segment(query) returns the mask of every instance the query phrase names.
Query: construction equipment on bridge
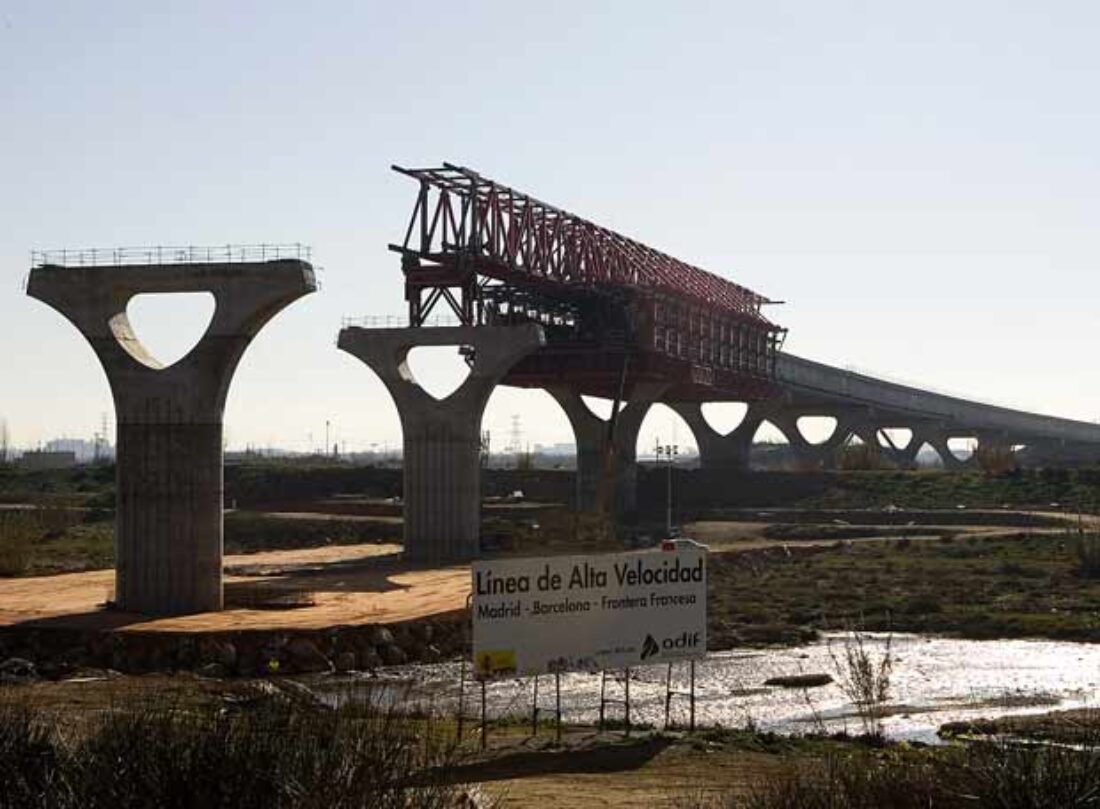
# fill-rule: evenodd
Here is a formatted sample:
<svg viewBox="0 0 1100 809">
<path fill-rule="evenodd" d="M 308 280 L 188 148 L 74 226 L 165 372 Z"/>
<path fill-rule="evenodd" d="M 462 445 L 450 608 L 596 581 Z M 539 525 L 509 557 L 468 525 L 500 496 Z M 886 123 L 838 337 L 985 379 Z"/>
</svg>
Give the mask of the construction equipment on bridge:
<svg viewBox="0 0 1100 809">
<path fill-rule="evenodd" d="M 544 327 L 548 344 L 519 362 L 508 374 L 503 384 L 536 388 L 566 379 L 580 393 L 614 398 L 625 354 L 631 355 L 626 394 L 643 381 L 670 382 L 669 397 L 678 401 L 755 400 L 772 393 L 776 355 L 785 331 L 762 315 L 761 307 L 771 301 L 753 291 L 468 170 L 445 162 L 441 167 L 410 169 L 394 166 L 394 170 L 418 181 L 420 187 L 403 243 L 389 248 L 401 254 L 410 327 L 422 326 L 435 307 L 443 303 L 465 326 L 537 322 Z"/>
</svg>

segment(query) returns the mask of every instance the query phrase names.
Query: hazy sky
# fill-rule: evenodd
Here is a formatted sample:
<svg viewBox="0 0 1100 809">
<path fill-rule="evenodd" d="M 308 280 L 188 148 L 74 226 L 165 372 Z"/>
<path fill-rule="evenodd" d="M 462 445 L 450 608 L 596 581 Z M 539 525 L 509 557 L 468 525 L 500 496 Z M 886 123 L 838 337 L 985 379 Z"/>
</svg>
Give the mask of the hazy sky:
<svg viewBox="0 0 1100 809">
<path fill-rule="evenodd" d="M 333 346 L 341 316 L 402 312 L 401 272 L 386 244 L 401 237 L 416 192 L 413 183 L 388 171 L 389 164 L 461 163 L 788 303 L 770 311 L 790 332 L 786 347 L 796 353 L 1027 408 L 1090 420 L 1100 417 L 1100 379 L 1095 372 L 1100 269 L 1100 5 L 1088 2 L 770 2 L 662 3 L 68 2 L 0 0 L 0 257 L 6 282 L 0 289 L 0 411 L 21 446 L 58 435 L 89 436 L 111 405 L 106 381 L 91 351 L 67 321 L 21 292 L 31 247 L 307 242 L 313 245 L 325 288 L 276 317 L 249 348 L 234 382 L 226 414 L 230 441 L 303 448 L 323 435 L 325 419 L 351 448 L 401 440 L 396 410 L 371 371 Z M 570 441 L 567 421 L 543 393 L 497 390 L 484 417 L 497 445 L 504 444 L 515 412 L 529 441 Z M 136 323 L 152 344 L 195 325 L 180 308 Z M 655 414 L 642 441 L 671 431 L 668 416 Z"/>
</svg>

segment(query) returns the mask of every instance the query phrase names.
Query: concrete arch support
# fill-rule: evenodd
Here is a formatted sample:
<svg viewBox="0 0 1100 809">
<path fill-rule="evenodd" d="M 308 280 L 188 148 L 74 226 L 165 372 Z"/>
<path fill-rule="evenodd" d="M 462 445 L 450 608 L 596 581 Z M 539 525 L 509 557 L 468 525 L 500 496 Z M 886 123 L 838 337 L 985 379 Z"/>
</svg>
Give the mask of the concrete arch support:
<svg viewBox="0 0 1100 809">
<path fill-rule="evenodd" d="M 222 419 L 228 389 L 239 360 L 255 335 L 277 312 L 317 287 L 311 265 L 294 260 L 257 263 L 76 267 L 41 266 L 31 271 L 27 292 L 68 318 L 91 344 L 109 380 L 116 408 L 117 438 L 116 604 L 122 609 L 153 614 L 182 614 L 222 609 L 223 514 Z M 135 336 L 126 314 L 128 301 L 139 293 L 211 292 L 217 306 L 206 334 L 182 360 L 163 368 Z"/>
<path fill-rule="evenodd" d="M 963 469 L 966 465 L 952 451 L 948 443 L 949 437 L 947 434 L 941 431 L 929 431 L 924 434 L 924 441 L 933 448 L 940 458 L 944 469 L 955 470 Z"/>
<path fill-rule="evenodd" d="M 546 389 L 563 409 L 572 426 L 575 438 L 577 462 L 575 507 L 582 511 L 591 511 L 597 507 L 601 481 L 606 472 L 605 465 L 609 423 L 591 412 L 580 395 L 568 387 L 554 386 Z M 615 513 L 630 514 L 637 510 L 637 483 L 636 444 L 642 423 L 649 409 L 659 398 L 665 385 L 643 384 L 636 386 L 616 416 L 614 444 L 613 470 L 614 480 L 610 483 Z"/>
<path fill-rule="evenodd" d="M 691 429 L 699 451 L 701 468 L 737 471 L 748 470 L 751 447 L 754 437 L 764 418 L 764 412 L 756 405 L 749 406 L 740 424 L 732 431 L 724 435 L 714 430 L 704 416 L 701 402 L 671 402 L 667 405 L 682 417 Z"/>
<path fill-rule="evenodd" d="M 396 403 L 403 430 L 404 521 L 405 556 L 412 561 L 434 564 L 473 559 L 479 555 L 480 521 L 480 426 L 485 405 L 495 386 L 517 361 L 544 344 L 542 328 L 532 324 L 520 326 L 498 326 L 394 329 L 345 328 L 339 333 L 338 347 L 367 364 L 382 380 Z M 442 400 L 435 399 L 417 383 L 406 362 L 413 347 L 454 345 L 469 347 L 470 374 L 459 388 Z"/>
</svg>

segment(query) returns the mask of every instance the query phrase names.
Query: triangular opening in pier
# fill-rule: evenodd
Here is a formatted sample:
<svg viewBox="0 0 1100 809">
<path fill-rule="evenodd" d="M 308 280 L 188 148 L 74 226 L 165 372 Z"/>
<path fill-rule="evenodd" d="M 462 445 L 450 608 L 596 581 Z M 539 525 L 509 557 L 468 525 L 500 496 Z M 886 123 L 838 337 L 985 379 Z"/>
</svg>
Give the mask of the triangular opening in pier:
<svg viewBox="0 0 1100 809">
<path fill-rule="evenodd" d="M 610 420 L 612 409 L 614 404 L 613 400 L 601 397 L 582 395 L 581 398 L 586 408 L 595 416 L 605 421 Z M 620 413 L 624 406 L 623 403 L 620 403 Z"/>
<path fill-rule="evenodd" d="M 797 428 L 804 440 L 811 444 L 818 445 L 823 444 L 833 437 L 838 423 L 836 418 L 831 416 L 807 415 L 798 418 L 796 422 Z"/>
<path fill-rule="evenodd" d="M 966 462 L 971 458 L 977 447 L 978 442 L 976 437 L 970 436 L 958 436 L 947 439 L 947 445 L 948 449 L 957 461 Z"/>
<path fill-rule="evenodd" d="M 777 426 L 769 420 L 763 420 L 758 427 L 753 437 L 753 444 L 784 445 L 789 444 L 788 436 Z"/>
<path fill-rule="evenodd" d="M 933 468 L 943 468 L 944 464 L 944 460 L 940 454 L 932 445 L 927 442 L 922 442 L 915 455 L 915 462 L 918 467 Z"/>
<path fill-rule="evenodd" d="M 881 428 L 875 433 L 882 448 L 904 449 L 908 448 L 913 438 L 913 431 L 908 428 Z"/>
<path fill-rule="evenodd" d="M 457 345 L 443 345 L 441 346 L 416 346 L 409 351 L 407 358 L 407 365 L 417 383 L 431 396 L 437 400 L 444 400 L 461 387 L 469 375 L 470 367 L 466 360 L 470 348 Z"/>
<path fill-rule="evenodd" d="M 172 293 L 140 293 L 131 298 L 127 305 L 126 316 L 134 336 L 148 355 L 165 368 L 175 364 L 189 354 L 194 347 L 203 339 L 215 313 L 216 303 L 213 295 L 208 292 L 176 292 Z"/>
<path fill-rule="evenodd" d="M 704 419 L 713 431 L 724 436 L 729 434 L 739 427 L 747 415 L 748 405 L 744 402 L 709 402 L 701 404 L 701 411 Z"/>
<path fill-rule="evenodd" d="M 698 454 L 697 444 L 691 428 L 683 418 L 670 407 L 662 403 L 655 403 L 648 411 L 640 427 L 636 445 L 636 454 L 639 459 L 667 461 L 670 456 L 680 463 L 693 463 Z M 658 446 L 662 447 L 659 454 L 657 450 Z"/>
</svg>

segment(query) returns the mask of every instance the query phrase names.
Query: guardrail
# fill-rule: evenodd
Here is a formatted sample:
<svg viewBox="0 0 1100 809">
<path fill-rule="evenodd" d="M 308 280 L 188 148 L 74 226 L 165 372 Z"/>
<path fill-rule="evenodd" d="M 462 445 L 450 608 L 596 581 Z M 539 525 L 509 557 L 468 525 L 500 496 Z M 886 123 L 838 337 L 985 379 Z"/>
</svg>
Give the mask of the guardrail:
<svg viewBox="0 0 1100 809">
<path fill-rule="evenodd" d="M 160 246 L 35 250 L 31 250 L 31 263 L 33 267 L 49 266 L 76 267 L 226 263 L 260 262 L 291 259 L 305 261 L 311 261 L 313 249 L 308 245 L 298 243 L 279 244 L 201 246 Z"/>
<path fill-rule="evenodd" d="M 367 315 L 365 316 L 343 317 L 341 321 L 341 328 L 355 327 L 364 328 L 410 328 L 408 315 Z M 457 317 L 437 315 L 426 319 L 421 325 L 425 327 L 458 327 L 463 325 Z"/>
</svg>

